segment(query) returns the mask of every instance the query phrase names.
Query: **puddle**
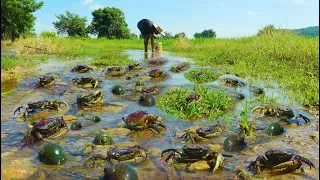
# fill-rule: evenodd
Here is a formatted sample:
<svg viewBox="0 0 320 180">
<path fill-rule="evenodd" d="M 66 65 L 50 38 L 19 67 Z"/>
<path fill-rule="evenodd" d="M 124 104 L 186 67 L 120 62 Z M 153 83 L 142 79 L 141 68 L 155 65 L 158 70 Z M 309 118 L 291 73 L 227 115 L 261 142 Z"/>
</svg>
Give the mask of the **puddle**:
<svg viewBox="0 0 320 180">
<path fill-rule="evenodd" d="M 9 92 L 10 87 L 16 87 L 8 95 L 1 98 L 1 133 L 6 134 L 1 143 L 1 153 L 13 152 L 8 144 L 20 142 L 15 137 L 10 142 L 11 135 L 27 131 L 27 125 L 38 120 L 42 116 L 31 116 L 29 122 L 13 116 L 14 109 L 33 101 L 42 100 L 62 100 L 68 103 L 70 107 L 67 111 L 43 112 L 43 116 L 57 117 L 66 114 L 77 116 L 80 122 L 88 122 L 78 115 L 82 114 L 89 116 L 98 115 L 102 120 L 95 125 L 87 126 L 79 131 L 70 131 L 64 136 L 53 141 L 62 145 L 70 156 L 70 160 L 63 166 L 55 167 L 42 164 L 37 158 L 37 149 L 41 148 L 44 142 L 37 143 L 34 150 L 24 149 L 17 153 L 22 157 L 30 157 L 36 166 L 40 166 L 45 177 L 57 177 L 75 179 L 90 179 L 83 169 L 83 162 L 90 157 L 84 154 L 87 143 L 92 143 L 96 132 L 103 128 L 117 128 L 123 117 L 135 111 L 142 110 L 161 116 L 167 129 L 164 135 L 159 138 L 149 139 L 135 139 L 143 146 L 151 148 L 156 152 L 171 148 L 181 149 L 182 143 L 177 137 L 186 129 L 193 126 L 210 124 L 205 120 L 192 123 L 182 121 L 172 117 L 156 107 L 142 107 L 134 100 L 126 98 L 120 98 L 112 94 L 111 90 L 114 85 L 119 84 L 126 86 L 133 84 L 132 80 L 118 79 L 110 79 L 103 76 L 101 72 L 104 68 L 94 67 L 94 71 L 90 74 L 80 74 L 69 72 L 76 64 L 88 64 L 91 59 L 82 60 L 64 61 L 51 60 L 46 64 L 40 65 L 38 74 L 21 80 L 18 85 L 15 81 L 2 82 L 2 92 Z M 270 179 L 318 179 L 319 169 L 319 143 L 309 137 L 311 132 L 317 132 L 315 127 L 320 121 L 295 106 L 293 107 L 295 115 L 300 113 L 311 119 L 311 123 L 298 127 L 283 122 L 286 131 L 283 135 L 271 138 L 262 131 L 257 132 L 257 139 L 248 143 L 248 148 L 242 151 L 233 153 L 234 158 L 226 159 L 223 167 L 213 174 L 209 171 L 192 172 L 180 171 L 160 162 L 159 154 L 152 156 L 145 162 L 133 165 L 138 172 L 139 179 L 191 179 L 196 178 L 205 179 L 220 178 L 224 179 L 237 177 L 237 169 L 244 169 L 259 155 L 272 148 L 280 148 L 293 149 L 314 163 L 316 170 L 311 170 L 304 164 L 306 174 L 294 173 L 278 176 L 273 176 L 266 174 L 253 176 L 257 177 L 266 177 Z M 128 50 L 123 53 L 130 55 L 130 59 L 141 63 L 142 67 L 152 69 L 158 68 L 166 71 L 171 77 L 167 80 L 156 84 L 163 87 L 161 93 L 165 93 L 169 87 L 187 86 L 192 87 L 197 85 L 185 78 L 183 74 L 189 70 L 197 68 L 193 64 L 188 70 L 181 73 L 171 73 L 168 68 L 180 62 L 193 61 L 190 59 L 174 56 L 167 52 L 144 55 L 143 51 L 135 50 Z M 101 82 L 98 88 L 104 92 L 103 102 L 110 104 L 116 104 L 122 107 L 114 111 L 106 108 L 91 111 L 78 111 L 76 103 L 76 98 L 80 93 L 95 92 L 90 89 L 77 88 L 70 82 L 74 78 L 79 78 L 83 76 L 97 76 Z M 203 84 L 209 86 L 217 87 L 231 93 L 241 93 L 250 100 L 254 100 L 256 96 L 252 95 L 249 86 L 234 88 L 221 86 L 219 79 L 217 81 Z M 47 74 L 58 74 L 58 79 L 50 88 L 40 89 L 33 89 L 39 78 Z M 285 104 L 287 97 L 278 89 L 264 88 L 264 84 L 262 81 L 255 84 L 263 88 L 267 96 L 272 96 Z M 227 132 L 207 143 L 215 146 L 220 153 L 230 153 L 223 150 L 223 142 L 228 133 Z M 146 67 L 146 61 L 158 58 L 169 60 L 165 65 L 154 67 Z M 249 116 L 256 121 L 257 126 L 264 127 L 273 120 L 269 118 L 261 118 L 251 115 Z M 128 136 L 115 135 L 116 143 L 132 141 Z M 236 116 L 243 111 L 244 100 L 237 103 L 236 110 L 232 112 Z M 228 134 L 236 133 L 238 128 L 235 120 Z M 5 168 L 9 165 L 1 163 L 1 167 Z"/>
</svg>

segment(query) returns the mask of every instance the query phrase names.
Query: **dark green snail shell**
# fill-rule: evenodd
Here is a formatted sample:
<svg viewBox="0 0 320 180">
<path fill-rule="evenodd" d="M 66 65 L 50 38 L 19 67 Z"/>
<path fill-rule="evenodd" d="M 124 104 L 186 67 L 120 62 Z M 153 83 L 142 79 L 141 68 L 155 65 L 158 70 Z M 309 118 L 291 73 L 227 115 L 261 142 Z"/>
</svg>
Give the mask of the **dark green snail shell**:
<svg viewBox="0 0 320 180">
<path fill-rule="evenodd" d="M 146 94 L 147 95 L 142 95 L 140 98 L 139 103 L 143 106 L 151 106 L 155 105 L 155 99 L 152 95 Z"/>
<path fill-rule="evenodd" d="M 118 95 L 124 94 L 125 91 L 124 90 L 122 86 L 118 85 L 114 86 L 112 89 L 112 93 Z"/>
<path fill-rule="evenodd" d="M 238 94 L 236 97 L 236 99 L 241 100 L 245 98 L 243 94 Z"/>
<path fill-rule="evenodd" d="M 272 136 L 274 136 L 281 135 L 284 131 L 284 129 L 282 125 L 278 122 L 274 122 L 270 124 L 269 124 L 266 129 L 266 133 Z"/>
<path fill-rule="evenodd" d="M 82 124 L 79 122 L 73 122 L 71 125 L 71 130 L 77 131 L 78 130 L 82 129 Z"/>
<path fill-rule="evenodd" d="M 68 158 L 65 152 L 61 146 L 55 143 L 47 143 L 43 148 L 39 150 L 38 154 L 40 161 L 41 161 L 46 164 L 51 165 L 57 165 L 67 163 L 65 162 L 69 159 Z"/>
<path fill-rule="evenodd" d="M 96 136 L 94 142 L 95 144 L 100 145 L 110 145 L 114 143 L 114 141 L 113 137 L 105 132 L 99 132 Z"/>
<path fill-rule="evenodd" d="M 115 166 L 115 170 L 114 171 L 112 170 L 112 166 L 111 169 L 110 166 L 104 169 L 105 173 L 104 180 L 138 180 L 138 176 L 136 171 L 132 166 L 128 164 L 124 164 L 120 163 Z M 114 172 L 112 174 L 112 171 Z M 109 167 L 110 169 L 108 169 Z"/>
<path fill-rule="evenodd" d="M 96 123 L 101 121 L 100 117 L 96 116 L 94 116 L 94 117 L 89 120 Z"/>
<path fill-rule="evenodd" d="M 227 137 L 224 142 L 223 149 L 226 151 L 233 152 L 240 151 L 246 148 L 247 146 L 244 141 L 244 137 L 241 135 L 231 135 Z"/>
</svg>

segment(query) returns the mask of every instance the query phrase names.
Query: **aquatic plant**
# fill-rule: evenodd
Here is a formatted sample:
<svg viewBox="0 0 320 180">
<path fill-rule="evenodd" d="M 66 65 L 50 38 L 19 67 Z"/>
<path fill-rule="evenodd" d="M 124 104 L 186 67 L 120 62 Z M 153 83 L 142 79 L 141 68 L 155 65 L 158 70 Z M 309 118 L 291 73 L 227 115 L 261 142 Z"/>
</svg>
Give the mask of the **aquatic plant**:
<svg viewBox="0 0 320 180">
<path fill-rule="evenodd" d="M 234 103 L 232 99 L 223 91 L 219 90 L 212 90 L 207 87 L 203 86 L 199 86 L 193 90 L 183 87 L 176 89 L 171 89 L 165 94 L 157 97 L 156 102 L 158 107 L 171 115 L 175 117 L 189 121 L 205 118 L 209 120 L 214 120 L 218 117 L 222 116 L 230 109 L 234 108 Z M 199 94 L 203 97 L 200 99 L 189 102 L 186 101 L 186 98 L 194 93 Z"/>
<path fill-rule="evenodd" d="M 204 68 L 200 68 L 202 69 L 197 69 L 189 71 L 184 74 L 185 78 L 186 78 L 191 81 L 197 83 L 205 83 L 214 81 L 218 78 L 218 74 L 212 70 Z"/>
</svg>

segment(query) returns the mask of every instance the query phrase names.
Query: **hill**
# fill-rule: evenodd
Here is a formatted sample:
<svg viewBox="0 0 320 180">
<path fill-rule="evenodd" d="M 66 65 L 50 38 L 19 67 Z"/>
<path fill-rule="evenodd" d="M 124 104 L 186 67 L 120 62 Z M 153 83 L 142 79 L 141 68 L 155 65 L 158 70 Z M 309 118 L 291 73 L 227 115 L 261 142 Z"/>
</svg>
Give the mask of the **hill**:
<svg viewBox="0 0 320 180">
<path fill-rule="evenodd" d="M 319 36 L 319 26 L 310 26 L 312 27 L 308 27 L 299 29 L 293 29 L 292 31 L 300 35 L 305 36 L 314 37 Z"/>
</svg>

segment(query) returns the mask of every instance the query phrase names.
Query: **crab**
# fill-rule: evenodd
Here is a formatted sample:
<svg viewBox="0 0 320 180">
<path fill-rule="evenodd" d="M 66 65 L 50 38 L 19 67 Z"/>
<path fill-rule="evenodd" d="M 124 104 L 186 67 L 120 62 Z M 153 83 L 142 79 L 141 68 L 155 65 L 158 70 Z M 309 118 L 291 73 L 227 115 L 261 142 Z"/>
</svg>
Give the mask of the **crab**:
<svg viewBox="0 0 320 180">
<path fill-rule="evenodd" d="M 148 129 L 155 130 L 160 134 L 161 129 L 159 128 L 163 128 L 166 129 L 166 128 L 161 120 L 161 118 L 152 114 L 150 114 L 145 111 L 137 111 L 133 113 L 132 113 L 127 116 L 127 118 L 122 117 L 122 119 L 125 123 L 128 129 L 133 130 L 139 130 Z"/>
<path fill-rule="evenodd" d="M 184 62 L 182 63 L 181 63 L 177 65 L 172 66 L 169 70 L 172 72 L 176 73 L 181 72 L 186 70 L 190 67 L 190 63 Z"/>
<path fill-rule="evenodd" d="M 153 67 L 156 66 L 162 65 L 168 61 L 166 60 L 158 59 L 160 60 L 150 60 L 148 61 L 148 65 Z"/>
<path fill-rule="evenodd" d="M 319 103 L 314 103 L 310 104 L 304 104 L 302 108 L 301 109 L 306 111 L 313 115 L 314 115 L 314 116 L 319 118 Z"/>
<path fill-rule="evenodd" d="M 43 88 L 43 87 L 51 85 L 55 82 L 56 78 L 57 77 L 53 76 L 49 75 L 51 76 L 44 76 L 38 79 L 38 81 L 35 87 L 35 89 Z"/>
<path fill-rule="evenodd" d="M 153 85 L 151 86 L 135 87 L 133 88 L 134 92 L 138 93 L 147 94 L 158 94 L 160 90 L 157 86 Z"/>
<path fill-rule="evenodd" d="M 157 69 L 152 69 L 154 70 L 149 71 L 149 75 L 154 79 L 163 80 L 168 78 L 169 77 L 165 71 Z"/>
<path fill-rule="evenodd" d="M 111 77 L 123 76 L 125 73 L 125 69 L 122 67 L 110 67 L 108 68 L 103 70 L 102 73 L 106 76 L 113 76 Z"/>
<path fill-rule="evenodd" d="M 85 73 L 93 71 L 93 68 L 90 67 L 86 65 L 76 65 L 72 70 L 71 68 L 71 72 Z"/>
<path fill-rule="evenodd" d="M 89 77 L 82 77 L 79 79 L 80 78 L 76 78 L 72 79 L 72 83 L 78 85 L 82 86 L 83 87 L 87 87 L 91 86 L 91 87 L 95 88 L 97 87 L 99 82 L 101 82 L 103 81 L 99 81 L 97 78 Z"/>
<path fill-rule="evenodd" d="M 100 159 L 101 160 L 110 162 L 114 160 L 118 162 L 118 163 L 123 161 L 130 162 L 137 162 L 147 158 L 148 157 L 148 153 L 146 149 L 145 149 L 139 145 L 134 145 L 136 146 L 127 146 L 119 148 L 113 148 L 107 151 L 107 155 L 97 154 L 91 157 L 86 161 L 85 166 L 93 168 L 96 166 L 96 161 Z"/>
<path fill-rule="evenodd" d="M 77 101 L 78 107 L 93 106 L 91 105 L 95 104 L 101 100 L 104 94 L 103 93 L 101 90 L 97 90 L 95 93 L 84 95 L 80 95 L 77 97 Z"/>
<path fill-rule="evenodd" d="M 136 64 L 128 65 L 128 69 L 129 71 L 133 71 L 140 70 L 140 63 L 134 63 Z"/>
<path fill-rule="evenodd" d="M 277 174 L 290 173 L 300 168 L 303 173 L 304 171 L 302 167 L 301 167 L 303 162 L 307 164 L 310 168 L 311 170 L 312 166 L 315 170 L 315 167 L 313 163 L 309 160 L 301 156 L 290 150 L 278 150 L 274 149 L 276 150 L 270 150 L 264 153 L 265 155 L 266 156 L 260 155 L 258 156 L 255 161 L 254 161 L 248 166 L 249 170 L 253 172 L 255 174 L 260 173 L 265 170 L 271 170 L 272 175 L 273 174 Z"/>
<path fill-rule="evenodd" d="M 195 101 L 201 101 L 202 99 L 202 95 L 201 94 L 193 93 L 191 94 L 186 98 L 185 102 L 188 103 Z"/>
<path fill-rule="evenodd" d="M 220 78 L 220 83 L 227 86 L 237 87 L 241 87 L 246 85 L 245 83 L 240 80 L 231 78 L 222 78 L 221 80 Z"/>
<path fill-rule="evenodd" d="M 63 111 L 60 108 L 61 105 L 65 105 L 67 108 L 69 107 L 67 103 L 64 101 L 50 101 L 42 100 L 44 101 L 40 101 L 29 103 L 25 106 L 26 105 L 23 105 L 19 107 L 14 111 L 14 116 L 17 112 L 21 112 L 21 109 L 25 109 L 23 113 L 23 114 L 26 120 L 27 119 L 29 112 L 33 112 L 37 110 L 50 109 L 54 109 L 59 111 Z"/>
<path fill-rule="evenodd" d="M 195 139 L 204 140 L 212 137 L 216 137 L 220 135 L 224 131 L 225 127 L 223 124 L 215 124 L 213 125 L 201 127 L 196 129 L 195 132 L 189 130 L 188 129 L 186 133 L 181 136 L 181 138 L 184 138 L 184 140 L 190 139 L 193 143 L 195 143 Z"/>
<path fill-rule="evenodd" d="M 184 163 L 193 163 L 201 160 L 205 160 L 212 170 L 214 171 L 219 168 L 218 167 L 222 165 L 224 158 L 222 157 L 233 157 L 232 155 L 222 154 L 215 152 L 211 151 L 209 147 L 197 144 L 187 144 L 182 147 L 182 152 L 181 150 L 173 149 L 167 149 L 163 151 L 162 150 L 161 157 L 165 156 L 164 155 L 164 154 L 170 152 L 170 153 L 164 161 L 168 163 L 173 157 L 173 162 Z"/>
<path fill-rule="evenodd" d="M 250 112 L 254 114 L 257 113 L 261 114 L 261 116 L 279 117 L 281 121 L 282 120 L 285 120 L 296 119 L 296 123 L 298 126 L 300 125 L 299 120 L 299 118 L 301 118 L 307 123 L 309 122 L 310 124 L 310 119 L 309 119 L 305 116 L 301 114 L 294 115 L 294 114 L 293 110 L 287 107 L 283 106 L 276 106 L 271 105 L 267 105 L 263 106 L 257 106 Z"/>
<path fill-rule="evenodd" d="M 23 149 L 26 145 L 30 148 L 34 148 L 34 145 L 36 141 L 42 140 L 45 138 L 52 139 L 60 137 L 64 135 L 68 132 L 68 128 L 66 123 L 62 117 L 58 117 L 60 118 L 50 118 L 44 119 L 38 122 L 32 126 L 32 131 L 18 143 L 24 143 L 22 147 L 20 148 Z"/>
</svg>

